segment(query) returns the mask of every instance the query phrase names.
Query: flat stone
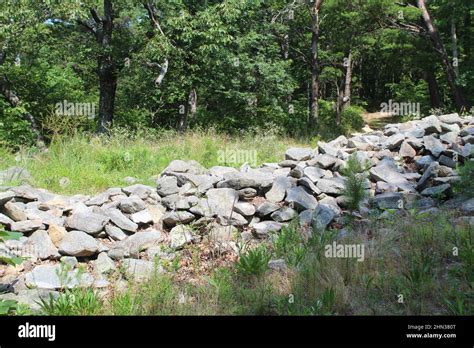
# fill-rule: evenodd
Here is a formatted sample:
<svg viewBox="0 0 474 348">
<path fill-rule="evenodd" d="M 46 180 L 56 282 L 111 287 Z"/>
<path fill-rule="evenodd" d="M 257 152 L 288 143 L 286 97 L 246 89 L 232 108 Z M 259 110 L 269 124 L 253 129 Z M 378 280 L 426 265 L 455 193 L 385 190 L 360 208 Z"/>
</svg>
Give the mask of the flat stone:
<svg viewBox="0 0 474 348">
<path fill-rule="evenodd" d="M 139 225 L 146 224 L 150 224 L 153 222 L 153 218 L 151 214 L 149 213 L 148 209 L 146 209 L 135 213 L 131 215 L 131 220 L 135 223 Z"/>
<path fill-rule="evenodd" d="M 267 201 L 265 201 L 257 207 L 256 212 L 259 217 L 263 217 L 269 215 L 280 208 L 281 207 L 277 204 Z"/>
<path fill-rule="evenodd" d="M 168 196 L 173 194 L 177 194 L 179 192 L 178 181 L 176 177 L 174 176 L 166 176 L 159 178 L 157 181 L 157 193 L 161 196 Z"/>
<path fill-rule="evenodd" d="M 429 180 L 434 177 L 436 177 L 439 167 L 439 163 L 437 162 L 431 162 L 425 170 L 422 176 L 419 180 L 417 184 L 417 189 L 420 191 L 424 189 L 429 184 Z"/>
<path fill-rule="evenodd" d="M 94 272 L 97 274 L 105 274 L 113 272 L 116 268 L 115 263 L 111 258 L 107 256 L 107 253 L 103 252 L 98 255 L 97 259 L 93 262 L 94 266 Z"/>
<path fill-rule="evenodd" d="M 297 217 L 298 216 L 297 212 L 293 209 L 289 207 L 284 206 L 270 215 L 271 219 L 278 222 L 283 222 L 290 221 Z"/>
<path fill-rule="evenodd" d="M 175 211 L 171 212 L 168 212 L 163 215 L 163 223 L 170 227 L 172 227 L 176 225 L 177 224 L 185 224 L 189 223 L 195 219 L 195 217 L 192 213 L 185 211 Z"/>
<path fill-rule="evenodd" d="M 298 210 L 315 209 L 318 203 L 315 197 L 307 193 L 307 191 L 303 187 L 299 186 L 298 187 L 294 187 L 288 190 L 287 196 L 285 200 L 288 203 Z"/>
<path fill-rule="evenodd" d="M 299 161 L 310 160 L 314 153 L 312 149 L 310 148 L 289 148 L 285 153 L 285 159 L 290 160 Z"/>
<path fill-rule="evenodd" d="M 213 215 L 221 216 L 225 216 L 227 217 L 231 215 L 235 205 L 239 201 L 239 196 L 237 192 L 233 189 L 229 188 L 218 188 L 216 189 L 210 189 L 206 194 L 209 207 Z"/>
<path fill-rule="evenodd" d="M 138 232 L 130 236 L 126 239 L 122 241 L 117 242 L 109 252 L 109 256 L 113 255 L 117 250 L 122 249 L 125 256 L 138 257 L 140 252 L 157 245 L 162 241 L 162 234 L 158 231 L 146 231 L 142 232 Z"/>
<path fill-rule="evenodd" d="M 89 256 L 93 255 L 98 252 L 99 245 L 97 241 L 92 237 L 86 233 L 79 231 L 69 231 L 64 237 L 61 242 L 59 246 L 59 252 L 64 255 L 75 256 Z"/>
<path fill-rule="evenodd" d="M 250 203 L 240 201 L 235 204 L 234 209 L 236 212 L 244 216 L 248 217 L 252 216 L 256 213 L 256 209 L 254 205 Z"/>
<path fill-rule="evenodd" d="M 138 227 L 138 225 L 132 221 L 121 212 L 120 210 L 116 209 L 108 209 L 104 211 L 104 212 L 116 226 L 125 231 L 132 232 L 132 233 L 137 231 Z"/>
<path fill-rule="evenodd" d="M 405 139 L 405 136 L 402 134 L 398 133 L 391 136 L 386 140 L 385 145 L 389 150 L 394 150 L 400 147 L 400 146 Z"/>
<path fill-rule="evenodd" d="M 110 236 L 113 239 L 117 241 L 120 241 L 125 239 L 129 236 L 119 228 L 116 226 L 111 224 L 107 224 L 105 227 L 105 231 L 109 237 Z"/>
<path fill-rule="evenodd" d="M 373 197 L 373 201 L 377 208 L 382 209 L 399 209 L 403 208 L 403 194 L 399 192 L 389 192 L 381 194 L 380 194 Z"/>
<path fill-rule="evenodd" d="M 27 216 L 21 204 L 17 203 L 13 203 L 12 201 L 9 201 L 4 204 L 3 211 L 4 209 L 4 214 L 6 215 L 13 220 L 17 222 L 27 220 Z"/>
<path fill-rule="evenodd" d="M 311 166 L 304 168 L 304 176 L 311 180 L 314 184 L 315 183 L 321 178 L 324 177 L 325 173 L 326 172 L 322 169 L 317 167 L 309 167 Z"/>
<path fill-rule="evenodd" d="M 397 166 L 393 161 L 388 159 L 384 159 L 375 167 L 371 168 L 369 172 L 372 178 L 376 181 L 383 181 L 396 186 L 402 190 L 409 191 L 413 191 L 413 186 L 398 170 Z"/>
<path fill-rule="evenodd" d="M 262 238 L 267 237 L 270 232 L 276 232 L 280 231 L 283 226 L 283 224 L 278 222 L 270 221 L 264 221 L 257 223 L 252 226 L 253 231 L 257 237 Z"/>
<path fill-rule="evenodd" d="M 424 189 L 421 193 L 424 196 L 437 196 L 443 194 L 447 194 L 449 191 L 451 187 L 451 185 L 449 184 L 442 184 L 444 185 L 435 186 Z"/>
<path fill-rule="evenodd" d="M 337 158 L 329 155 L 323 154 L 321 155 L 317 155 L 315 159 L 316 159 L 316 162 L 321 168 L 326 169 L 327 169 L 333 166 L 336 162 Z"/>
<path fill-rule="evenodd" d="M 337 178 L 332 178 L 328 179 L 321 179 L 317 181 L 316 186 L 322 193 L 337 195 L 340 195 L 342 190 L 344 189 L 344 184 L 343 179 Z"/>
<path fill-rule="evenodd" d="M 416 156 L 416 152 L 405 140 L 401 145 L 399 153 L 401 157 L 404 157 L 413 158 Z"/>
<path fill-rule="evenodd" d="M 108 217 L 101 214 L 98 214 L 87 211 L 79 211 L 72 214 L 66 221 L 66 227 L 73 230 L 77 230 L 85 232 L 91 234 L 96 234 L 103 230 L 104 227 L 109 220 Z"/>
<path fill-rule="evenodd" d="M 27 221 L 13 222 L 11 225 L 11 230 L 16 232 L 27 233 L 32 232 L 44 227 L 44 226 L 41 221 L 37 220 L 25 220 Z"/>
<path fill-rule="evenodd" d="M 136 213 L 145 209 L 146 207 L 145 203 L 144 202 L 140 197 L 133 195 L 130 196 L 121 200 L 119 204 L 119 209 L 124 213 L 131 214 Z"/>
<path fill-rule="evenodd" d="M 72 271 L 65 271 L 61 269 L 61 265 L 58 264 L 54 265 L 47 264 L 43 265 L 39 265 L 25 275 L 25 283 L 27 287 L 43 289 L 56 289 L 80 287 L 90 287 L 93 283 L 93 278 L 89 273 L 79 272 L 77 269 Z"/>
</svg>

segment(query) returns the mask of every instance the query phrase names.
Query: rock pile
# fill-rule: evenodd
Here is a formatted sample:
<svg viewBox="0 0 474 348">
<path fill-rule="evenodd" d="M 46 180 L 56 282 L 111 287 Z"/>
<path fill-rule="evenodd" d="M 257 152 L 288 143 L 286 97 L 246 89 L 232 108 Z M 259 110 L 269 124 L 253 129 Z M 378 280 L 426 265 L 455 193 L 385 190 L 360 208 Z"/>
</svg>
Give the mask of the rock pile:
<svg viewBox="0 0 474 348">
<path fill-rule="evenodd" d="M 345 201 L 341 193 L 345 180 L 340 171 L 352 154 L 362 163 L 366 163 L 370 167 L 366 188 L 370 193 L 371 200 L 359 211 L 362 215 L 372 208 L 386 209 L 417 208 L 423 210 L 434 210 L 439 197 L 449 198 L 453 182 L 457 179 L 456 166 L 474 158 L 474 117 L 463 118 L 456 114 L 439 116 L 430 116 L 418 121 L 387 125 L 384 130 L 355 135 L 350 138 L 342 136 L 328 143 L 320 142 L 317 148 L 289 148 L 280 163 L 266 163 L 256 169 L 244 164 L 240 169 L 218 166 L 207 169 L 194 161 L 175 160 L 160 174 L 155 187 L 137 184 L 122 188 L 112 188 L 92 197 L 80 195 L 63 196 L 27 186 L 11 187 L 0 193 L 0 224 L 9 230 L 25 233 L 20 240 L 0 243 L 0 254 L 28 257 L 30 261 L 23 271 L 9 277 L 5 276 L 1 282 L 17 280 L 16 291 L 28 291 L 29 287 L 50 290 L 76 286 L 106 287 L 110 283 L 106 275 L 120 268 L 124 276 L 140 280 L 149 277 L 153 270 L 165 271 L 153 262 L 154 258 L 171 259 L 187 244 L 205 240 L 235 248 L 236 239 L 251 240 L 264 239 L 298 217 L 301 228 L 323 230 L 334 221 L 341 223 Z M 474 200 L 461 203 L 465 216 L 474 214 Z"/>
</svg>

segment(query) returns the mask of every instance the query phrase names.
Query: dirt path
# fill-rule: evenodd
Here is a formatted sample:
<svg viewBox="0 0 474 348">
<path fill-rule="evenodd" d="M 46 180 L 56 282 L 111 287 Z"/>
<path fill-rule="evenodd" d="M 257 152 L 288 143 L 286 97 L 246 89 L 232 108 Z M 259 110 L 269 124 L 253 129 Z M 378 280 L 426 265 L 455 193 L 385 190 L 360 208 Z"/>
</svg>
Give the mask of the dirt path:
<svg viewBox="0 0 474 348">
<path fill-rule="evenodd" d="M 392 114 L 388 112 L 376 112 L 374 113 L 364 113 L 362 116 L 365 122 L 370 128 L 375 129 L 382 129 L 385 125 L 393 122 L 397 122 L 397 117 Z"/>
</svg>

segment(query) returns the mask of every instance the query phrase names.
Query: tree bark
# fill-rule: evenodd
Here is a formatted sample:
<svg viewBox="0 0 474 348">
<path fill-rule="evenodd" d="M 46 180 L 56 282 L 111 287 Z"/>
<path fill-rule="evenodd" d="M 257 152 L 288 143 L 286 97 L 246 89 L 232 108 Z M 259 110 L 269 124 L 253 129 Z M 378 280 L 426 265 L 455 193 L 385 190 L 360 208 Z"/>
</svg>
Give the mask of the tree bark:
<svg viewBox="0 0 474 348">
<path fill-rule="evenodd" d="M 346 68 L 344 86 L 344 91 L 341 109 L 343 111 L 348 107 L 350 106 L 351 102 L 352 72 L 353 65 L 352 62 L 352 52 L 349 52 L 346 63 Z"/>
<path fill-rule="evenodd" d="M 98 133 L 108 132 L 113 123 L 114 115 L 115 98 L 117 83 L 116 65 L 111 52 L 111 47 L 113 28 L 114 24 L 112 0 L 104 0 L 104 18 L 100 20 L 94 10 L 92 13 L 93 17 L 97 24 L 102 23 L 96 35 L 97 41 L 100 46 L 102 51 L 99 55 L 98 60 L 100 97 L 99 98 L 99 116 Z"/>
<path fill-rule="evenodd" d="M 313 5 L 310 10 L 311 16 L 311 31 L 312 35 L 311 44 L 311 87 L 310 110 L 309 129 L 311 134 L 316 134 L 319 129 L 319 121 L 318 117 L 319 109 L 318 103 L 319 91 L 319 64 L 318 57 L 319 31 L 319 13 L 323 0 L 315 0 Z"/>
<path fill-rule="evenodd" d="M 421 11 L 423 20 L 428 32 L 429 37 L 436 52 L 440 56 L 445 74 L 452 93 L 454 102 L 457 108 L 461 110 L 464 109 L 469 109 L 468 103 L 459 87 L 456 83 L 456 75 L 453 67 L 439 33 L 433 22 L 432 18 L 426 5 L 426 0 L 417 0 L 417 6 Z"/>
<path fill-rule="evenodd" d="M 441 105 L 441 99 L 439 93 L 439 88 L 433 70 L 429 69 L 425 74 L 426 74 L 426 80 L 428 84 L 429 91 L 430 97 L 430 103 L 433 108 L 439 108 Z"/>
<path fill-rule="evenodd" d="M 187 106 L 185 112 L 181 115 L 179 123 L 178 131 L 182 134 L 182 133 L 186 132 L 188 124 L 188 120 L 194 117 L 195 114 L 197 110 L 197 93 L 195 88 L 192 88 L 189 93 Z"/>
<path fill-rule="evenodd" d="M 456 30 L 456 26 L 454 18 L 452 18 L 451 21 L 451 32 L 452 48 L 453 62 L 453 66 L 456 78 L 459 76 L 459 69 L 458 65 L 459 63 L 458 61 L 459 59 L 458 42 Z"/>
</svg>

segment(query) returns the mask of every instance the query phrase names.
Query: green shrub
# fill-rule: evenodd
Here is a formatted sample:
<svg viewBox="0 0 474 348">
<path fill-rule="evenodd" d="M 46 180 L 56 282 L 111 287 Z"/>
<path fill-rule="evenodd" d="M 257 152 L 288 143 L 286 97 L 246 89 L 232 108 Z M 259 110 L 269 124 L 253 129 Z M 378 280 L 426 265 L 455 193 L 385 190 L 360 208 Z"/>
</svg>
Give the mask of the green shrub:
<svg viewBox="0 0 474 348">
<path fill-rule="evenodd" d="M 454 189 L 455 192 L 467 198 L 471 198 L 474 197 L 474 161 L 465 161 L 464 165 L 459 167 L 458 168 L 459 177 L 459 181 L 455 182 Z"/>
<path fill-rule="evenodd" d="M 242 274 L 246 276 L 260 276 L 264 274 L 268 268 L 268 263 L 271 259 L 271 255 L 265 246 L 260 246 L 250 250 L 244 254 L 241 254 L 239 260 L 236 265 L 236 269 Z"/>
<path fill-rule="evenodd" d="M 345 177 L 344 188 L 341 192 L 345 199 L 348 208 L 352 211 L 358 210 L 361 202 L 367 197 L 367 193 L 365 189 L 365 184 L 367 179 L 367 175 L 368 165 L 365 163 L 360 163 L 357 157 L 353 153 L 349 158 L 346 163 L 345 167 L 340 170 Z"/>
</svg>

